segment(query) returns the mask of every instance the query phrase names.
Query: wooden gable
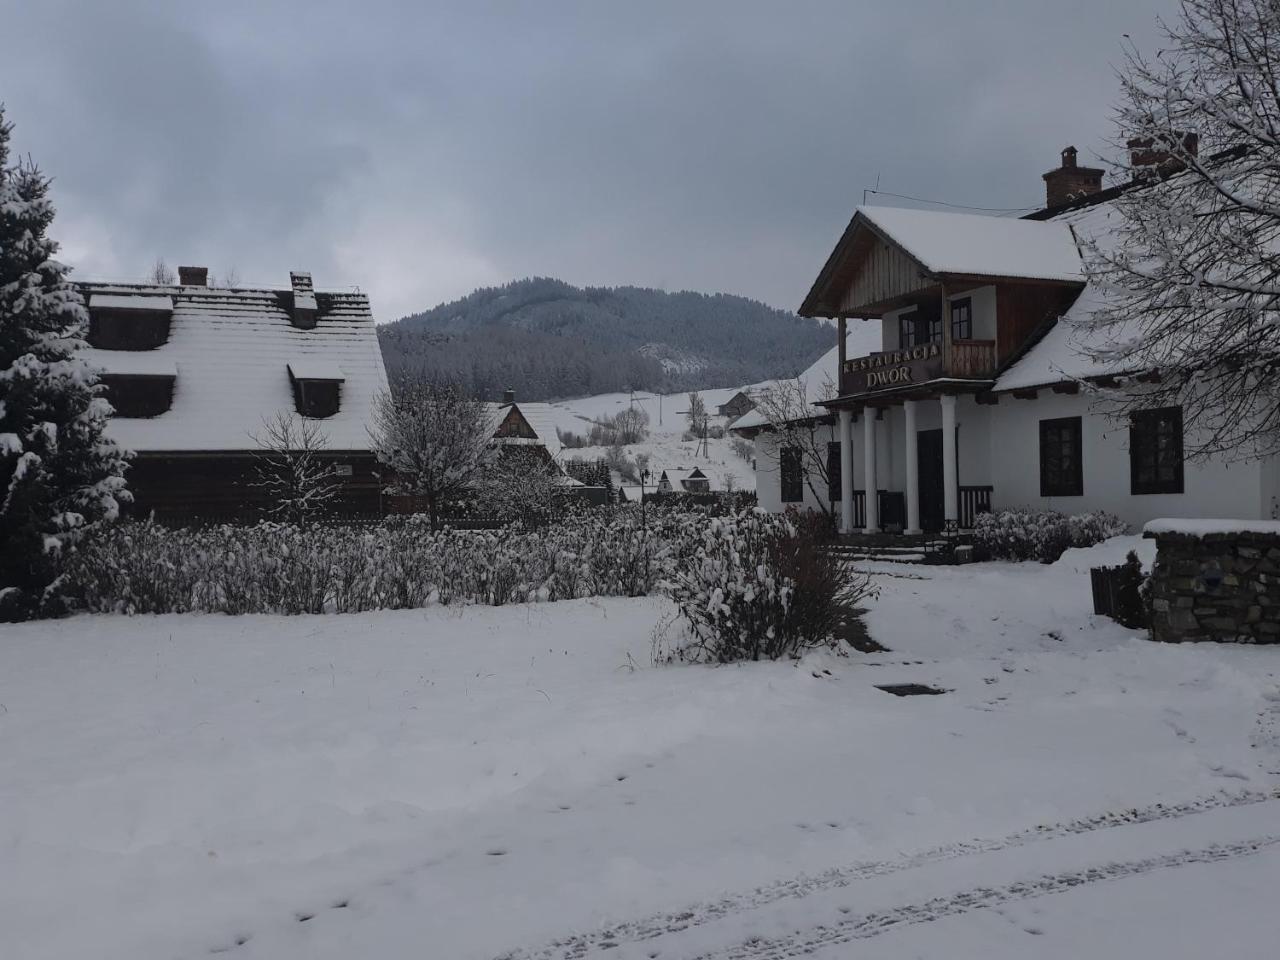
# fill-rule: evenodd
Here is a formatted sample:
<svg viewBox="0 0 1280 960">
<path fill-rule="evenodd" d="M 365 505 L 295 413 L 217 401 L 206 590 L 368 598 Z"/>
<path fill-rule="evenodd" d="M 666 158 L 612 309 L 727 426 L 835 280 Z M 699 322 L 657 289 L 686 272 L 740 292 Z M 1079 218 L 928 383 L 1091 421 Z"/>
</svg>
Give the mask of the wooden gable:
<svg viewBox="0 0 1280 960">
<path fill-rule="evenodd" d="M 535 440 L 540 439 L 535 431 L 516 405 L 512 404 L 502 418 L 495 432 L 493 437 L 504 439 L 513 438 Z"/>
<path fill-rule="evenodd" d="M 936 286 L 939 281 L 924 266 L 878 229 L 863 214 L 857 213 L 824 266 L 799 311 L 801 316 L 875 316 Z"/>
</svg>

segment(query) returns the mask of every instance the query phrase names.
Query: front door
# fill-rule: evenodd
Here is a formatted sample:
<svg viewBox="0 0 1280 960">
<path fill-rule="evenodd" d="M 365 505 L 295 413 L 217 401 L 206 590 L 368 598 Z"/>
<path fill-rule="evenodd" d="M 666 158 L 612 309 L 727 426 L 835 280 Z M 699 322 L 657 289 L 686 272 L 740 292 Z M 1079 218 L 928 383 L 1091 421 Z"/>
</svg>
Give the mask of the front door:
<svg viewBox="0 0 1280 960">
<path fill-rule="evenodd" d="M 943 451 L 943 431 L 939 429 L 918 431 L 917 438 L 920 524 L 925 532 L 935 533 L 943 530 L 945 517 Z"/>
</svg>

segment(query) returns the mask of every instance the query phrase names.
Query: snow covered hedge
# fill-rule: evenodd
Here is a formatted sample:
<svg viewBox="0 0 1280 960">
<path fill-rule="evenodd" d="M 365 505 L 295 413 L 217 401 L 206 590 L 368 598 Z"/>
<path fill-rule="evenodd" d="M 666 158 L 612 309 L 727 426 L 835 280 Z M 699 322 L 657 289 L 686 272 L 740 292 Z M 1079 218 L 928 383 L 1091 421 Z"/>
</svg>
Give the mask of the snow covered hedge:
<svg viewBox="0 0 1280 960">
<path fill-rule="evenodd" d="M 1128 526 L 1116 516 L 1103 512 L 1096 512 L 1070 516 L 1054 511 L 1003 510 L 995 513 L 978 514 L 975 522 L 974 537 L 976 547 L 990 558 L 1022 561 L 1034 559 L 1044 563 L 1053 563 L 1067 548 L 1092 546 L 1109 538 L 1127 533 Z"/>
<path fill-rule="evenodd" d="M 671 658 L 718 662 L 771 659 L 795 655 L 809 648 L 836 644 L 839 624 L 865 596 L 873 592 L 869 575 L 850 569 L 825 548 L 831 532 L 826 518 L 808 513 L 770 514 L 758 509 L 712 519 L 701 528 L 697 549 L 681 564 L 667 588 L 688 628 L 689 641 L 670 653 Z"/>
<path fill-rule="evenodd" d="M 676 573 L 681 560 L 697 552 L 701 530 L 711 521 L 706 512 L 648 508 L 646 517 L 637 508 L 599 509 L 571 516 L 535 532 L 509 528 L 487 531 L 431 530 L 424 517 L 389 518 L 377 526 L 295 526 L 276 523 L 177 529 L 146 522 L 121 524 L 90 537 L 70 559 L 68 572 L 82 608 L 94 612 L 150 613 L 197 612 L 297 614 L 411 608 L 454 603 L 501 604 L 598 596 L 638 596 L 653 593 Z"/>
</svg>

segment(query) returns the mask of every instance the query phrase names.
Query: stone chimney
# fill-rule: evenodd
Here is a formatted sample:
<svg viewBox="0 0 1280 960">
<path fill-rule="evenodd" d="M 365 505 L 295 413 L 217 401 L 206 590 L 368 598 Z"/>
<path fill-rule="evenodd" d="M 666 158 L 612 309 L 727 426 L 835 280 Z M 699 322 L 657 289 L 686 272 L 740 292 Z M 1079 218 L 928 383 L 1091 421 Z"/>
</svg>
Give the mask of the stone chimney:
<svg viewBox="0 0 1280 960">
<path fill-rule="evenodd" d="M 185 286 L 207 286 L 208 278 L 208 267 L 184 266 L 178 266 L 178 280 L 180 285 Z"/>
<path fill-rule="evenodd" d="M 1185 168 L 1185 163 L 1170 152 L 1167 141 L 1158 143 L 1155 137 L 1129 139 L 1126 145 L 1130 153 L 1130 165 L 1136 177 L 1153 172 L 1165 176 L 1178 172 Z M 1183 152 L 1192 157 L 1198 156 L 1198 133 L 1186 133 L 1181 136 L 1181 147 Z"/>
<path fill-rule="evenodd" d="M 1103 169 L 1077 166 L 1077 149 L 1073 146 L 1069 146 L 1062 151 L 1060 167 L 1042 175 L 1046 185 L 1046 206 L 1050 208 L 1057 207 L 1084 196 L 1099 192 L 1102 188 Z"/>
<path fill-rule="evenodd" d="M 502 403 L 508 405 L 515 403 L 515 391 L 511 388 L 507 388 L 503 393 Z"/>
<path fill-rule="evenodd" d="M 290 273 L 293 298 L 291 321 L 293 325 L 302 329 L 311 329 L 315 327 L 317 320 L 317 305 L 310 273 L 294 271 Z"/>
</svg>

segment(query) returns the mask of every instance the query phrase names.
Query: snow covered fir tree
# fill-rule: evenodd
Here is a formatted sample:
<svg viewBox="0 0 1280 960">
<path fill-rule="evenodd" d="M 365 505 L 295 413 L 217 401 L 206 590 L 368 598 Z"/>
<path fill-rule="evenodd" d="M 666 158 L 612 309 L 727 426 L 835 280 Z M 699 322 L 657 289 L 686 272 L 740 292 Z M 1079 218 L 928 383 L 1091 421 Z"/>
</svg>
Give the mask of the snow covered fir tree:
<svg viewBox="0 0 1280 960">
<path fill-rule="evenodd" d="M 88 528 L 118 516 L 120 502 L 129 498 L 124 479 L 126 455 L 102 433 L 111 408 L 101 393 L 96 371 L 76 354 L 83 348 L 87 316 L 81 297 L 67 280 L 67 268 L 53 259 L 58 245 L 46 235 L 56 212 L 48 196 L 49 180 L 29 161 L 9 162 L 10 129 L 0 109 L 0 495 L 0 620 L 11 621 L 60 612 L 65 604 L 60 570 L 63 558 Z"/>
</svg>

